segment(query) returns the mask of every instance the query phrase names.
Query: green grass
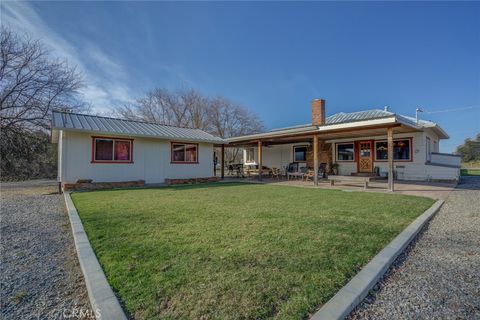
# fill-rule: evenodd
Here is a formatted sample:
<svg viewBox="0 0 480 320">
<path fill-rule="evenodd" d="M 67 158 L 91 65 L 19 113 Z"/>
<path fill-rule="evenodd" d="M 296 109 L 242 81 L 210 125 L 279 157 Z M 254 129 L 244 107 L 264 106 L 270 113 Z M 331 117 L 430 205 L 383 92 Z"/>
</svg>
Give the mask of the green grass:
<svg viewBox="0 0 480 320">
<path fill-rule="evenodd" d="M 330 298 L 364 265 L 416 217 L 433 204 L 431 199 L 410 196 L 314 189 L 280 186 L 245 184 L 213 184 L 152 189 L 86 192 L 72 195 L 90 240 L 111 285 L 121 298 L 128 312 L 137 319 L 264 319 L 268 318 L 289 319 L 306 318 Z"/>
<path fill-rule="evenodd" d="M 461 169 L 461 176 L 480 176 L 480 169 Z"/>
</svg>

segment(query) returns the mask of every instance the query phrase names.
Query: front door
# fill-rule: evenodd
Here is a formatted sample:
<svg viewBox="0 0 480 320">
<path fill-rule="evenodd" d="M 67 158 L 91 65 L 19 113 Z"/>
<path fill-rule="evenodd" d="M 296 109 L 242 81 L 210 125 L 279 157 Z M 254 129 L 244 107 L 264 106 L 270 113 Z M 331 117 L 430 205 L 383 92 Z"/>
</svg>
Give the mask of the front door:
<svg viewBox="0 0 480 320">
<path fill-rule="evenodd" d="M 368 172 L 373 172 L 372 145 L 372 141 L 360 141 L 358 145 L 359 147 L 358 171 L 363 173 Z"/>
</svg>

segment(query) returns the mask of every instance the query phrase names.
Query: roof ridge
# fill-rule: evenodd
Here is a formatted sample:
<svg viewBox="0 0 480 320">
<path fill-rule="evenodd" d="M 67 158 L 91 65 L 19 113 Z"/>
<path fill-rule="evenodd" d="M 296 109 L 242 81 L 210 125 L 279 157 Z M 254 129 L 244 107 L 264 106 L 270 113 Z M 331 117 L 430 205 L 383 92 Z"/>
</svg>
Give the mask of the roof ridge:
<svg viewBox="0 0 480 320">
<path fill-rule="evenodd" d="M 72 114 L 81 116 L 92 117 L 108 119 L 115 120 L 130 122 L 134 122 L 141 123 L 156 125 L 169 127 L 185 129 L 198 130 L 205 132 L 209 134 L 211 134 L 203 130 L 198 128 L 186 127 L 171 125 L 167 124 L 163 124 L 152 122 L 141 120 L 134 120 L 119 118 L 104 116 L 100 116 L 88 114 L 73 112 L 67 112 L 58 110 L 54 110 L 51 112 L 54 112 L 62 114 Z"/>
<path fill-rule="evenodd" d="M 393 112 L 382 109 L 374 108 L 372 109 L 367 109 L 358 111 L 350 112 L 353 113 L 357 113 L 373 111 L 378 111 L 383 113 L 396 114 Z"/>
<path fill-rule="evenodd" d="M 357 111 L 347 112 L 343 112 L 343 111 L 335 113 L 327 117 L 327 118 L 332 117 L 338 115 L 344 115 L 361 113 L 374 111 L 384 113 L 386 113 L 390 115 L 394 115 L 397 114 L 391 111 L 387 111 L 382 109 L 376 108 L 372 108 L 374 109 L 366 109 Z"/>
</svg>

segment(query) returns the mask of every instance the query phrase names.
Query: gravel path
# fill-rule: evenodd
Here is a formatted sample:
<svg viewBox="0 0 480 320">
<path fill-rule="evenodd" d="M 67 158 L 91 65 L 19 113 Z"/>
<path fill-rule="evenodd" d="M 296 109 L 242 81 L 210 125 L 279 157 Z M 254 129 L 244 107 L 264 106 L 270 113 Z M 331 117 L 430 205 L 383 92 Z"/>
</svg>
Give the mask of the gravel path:
<svg viewBox="0 0 480 320">
<path fill-rule="evenodd" d="M 0 291 L 0 319 L 40 319 L 89 318 L 90 309 L 86 290 L 82 274 L 78 263 L 68 218 L 66 213 L 62 196 L 58 194 L 55 182 L 47 181 L 31 181 L 33 182 L 7 183 L 1 183 L 1 211 L 0 248 L 1 252 L 0 269 L 1 286 Z M 78 317 L 72 317 L 74 311 Z M 84 317 L 79 317 L 81 311 Z"/>
<path fill-rule="evenodd" d="M 384 279 L 354 312 L 350 315 L 350 319 L 480 319 L 480 177 L 468 177 L 452 192 L 439 212 L 433 219 L 426 230 L 421 234 L 416 243 L 412 244 L 397 260 Z"/>
</svg>

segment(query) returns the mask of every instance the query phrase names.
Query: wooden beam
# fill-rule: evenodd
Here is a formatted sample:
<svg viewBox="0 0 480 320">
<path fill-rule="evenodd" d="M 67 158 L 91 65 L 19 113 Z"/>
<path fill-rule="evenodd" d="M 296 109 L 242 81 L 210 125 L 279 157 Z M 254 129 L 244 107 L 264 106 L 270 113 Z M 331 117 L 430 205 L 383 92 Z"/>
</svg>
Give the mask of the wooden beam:
<svg viewBox="0 0 480 320">
<path fill-rule="evenodd" d="M 403 126 L 398 123 L 393 123 L 388 125 L 376 125 L 357 128 L 345 128 L 326 131 L 317 133 L 325 140 L 330 139 L 340 139 L 341 136 L 330 137 L 339 133 L 345 133 L 344 138 L 348 138 L 352 136 L 348 133 L 354 133 L 360 136 L 361 132 L 372 130 L 378 130 L 379 135 L 386 128 L 397 128 Z M 263 143 L 271 143 L 283 141 L 286 143 L 289 143 L 305 141 L 311 141 L 312 137 L 316 132 L 311 132 L 307 133 L 301 133 L 281 135 L 267 136 L 262 138 Z M 228 147 L 245 146 L 251 144 L 255 145 L 259 141 L 256 139 L 245 139 L 247 140 L 229 142 Z M 364 133 L 365 136 L 369 136 L 372 134 L 368 133 Z"/>
<path fill-rule="evenodd" d="M 317 186 L 318 186 L 318 171 L 319 167 L 318 150 L 318 144 L 319 142 L 318 135 L 315 134 L 313 137 L 313 150 L 314 156 L 313 154 L 314 164 L 314 185 Z"/>
<path fill-rule="evenodd" d="M 258 175 L 259 180 L 262 180 L 262 170 L 263 166 L 262 157 L 262 141 L 260 140 L 258 140 Z"/>
<path fill-rule="evenodd" d="M 392 192 L 394 191 L 394 175 L 393 154 L 393 128 L 388 128 L 387 131 L 387 142 L 388 162 L 388 190 Z"/>
<path fill-rule="evenodd" d="M 225 169 L 225 147 L 222 143 L 221 148 L 221 179 L 224 179 Z"/>
</svg>

